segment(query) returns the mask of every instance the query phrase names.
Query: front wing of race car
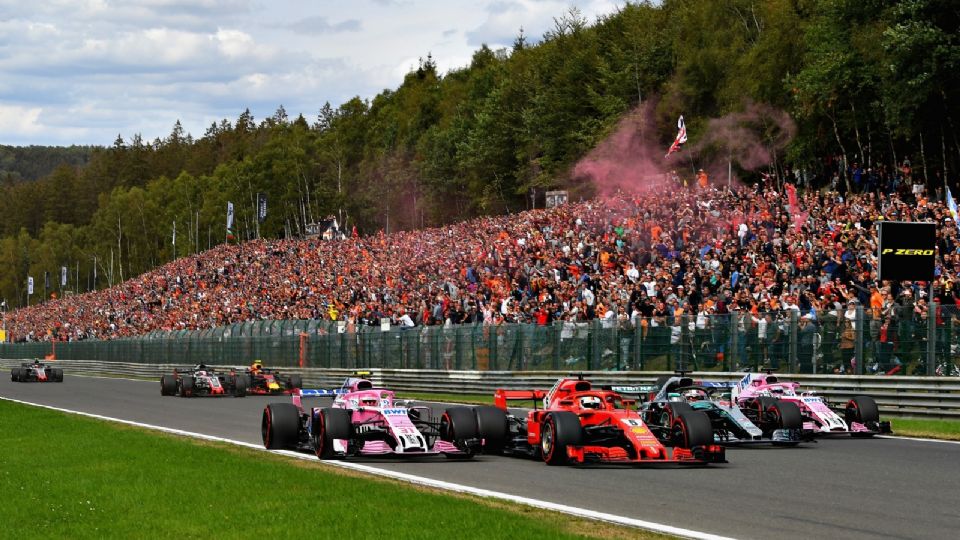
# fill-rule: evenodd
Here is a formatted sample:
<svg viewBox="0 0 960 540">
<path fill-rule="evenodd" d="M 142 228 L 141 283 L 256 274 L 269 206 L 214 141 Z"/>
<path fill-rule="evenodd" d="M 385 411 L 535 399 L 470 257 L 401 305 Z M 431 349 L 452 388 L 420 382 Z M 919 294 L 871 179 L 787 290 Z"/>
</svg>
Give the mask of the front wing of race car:
<svg viewBox="0 0 960 540">
<path fill-rule="evenodd" d="M 570 460 L 578 464 L 601 463 L 639 465 L 705 465 L 711 463 L 726 463 L 724 447 L 720 445 L 709 445 L 688 449 L 676 447 L 672 448 L 664 447 L 647 449 L 647 451 L 632 456 L 622 447 L 599 446 L 583 445 L 583 446 L 567 446 L 567 455 Z"/>
</svg>

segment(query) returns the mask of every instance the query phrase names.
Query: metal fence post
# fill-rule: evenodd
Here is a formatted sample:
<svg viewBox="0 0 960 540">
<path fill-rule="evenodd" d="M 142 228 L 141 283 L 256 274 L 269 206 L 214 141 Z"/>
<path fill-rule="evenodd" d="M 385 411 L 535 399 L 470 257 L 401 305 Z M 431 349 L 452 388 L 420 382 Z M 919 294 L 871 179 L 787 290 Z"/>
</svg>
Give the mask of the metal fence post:
<svg viewBox="0 0 960 540">
<path fill-rule="evenodd" d="M 862 375 L 864 370 L 864 365 L 865 361 L 864 354 L 864 311 L 863 306 L 858 304 L 856 308 L 855 319 L 855 339 L 854 348 L 855 368 L 854 373 L 857 375 Z"/>
<path fill-rule="evenodd" d="M 928 311 L 927 355 L 927 368 L 926 373 L 929 377 L 935 375 L 936 363 L 936 312 L 937 304 L 933 297 L 931 283 L 931 294 L 927 296 L 930 299 Z"/>
<path fill-rule="evenodd" d="M 791 309 L 789 312 L 789 352 L 789 357 L 790 373 L 798 373 L 798 311 Z"/>
</svg>

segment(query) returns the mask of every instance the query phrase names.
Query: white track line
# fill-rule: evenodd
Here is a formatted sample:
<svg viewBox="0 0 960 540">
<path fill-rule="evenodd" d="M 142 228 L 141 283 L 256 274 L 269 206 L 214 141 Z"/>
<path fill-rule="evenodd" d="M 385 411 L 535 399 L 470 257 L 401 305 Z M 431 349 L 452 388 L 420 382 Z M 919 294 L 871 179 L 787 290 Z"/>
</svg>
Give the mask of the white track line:
<svg viewBox="0 0 960 540">
<path fill-rule="evenodd" d="M 903 436 L 891 435 L 874 435 L 878 438 L 906 440 L 913 441 L 938 443 L 960 445 L 960 441 L 937 439 L 924 438 Z"/>
<path fill-rule="evenodd" d="M 727 537 L 621 516 L 484 489 L 398 472 L 381 469 L 363 464 L 334 460 L 324 460 L 325 464 L 443 490 L 486 498 L 499 499 L 566 514 L 578 517 L 648 530 L 688 538 L 708 540 L 732 540 Z M 287 450 L 271 451 L 264 448 L 260 445 L 199 433 L 121 419 L 36 403 L 0 396 L 1 400 L 72 414 L 134 426 L 202 440 L 221 442 L 309 461 L 317 461 L 314 456 Z"/>
</svg>

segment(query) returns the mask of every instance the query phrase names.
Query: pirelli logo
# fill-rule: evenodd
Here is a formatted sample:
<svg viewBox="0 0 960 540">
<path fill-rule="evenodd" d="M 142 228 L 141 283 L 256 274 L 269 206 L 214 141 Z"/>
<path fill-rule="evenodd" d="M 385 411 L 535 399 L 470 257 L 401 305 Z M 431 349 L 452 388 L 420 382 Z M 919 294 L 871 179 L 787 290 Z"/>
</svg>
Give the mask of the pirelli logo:
<svg viewBox="0 0 960 540">
<path fill-rule="evenodd" d="M 929 281 L 934 277 L 936 258 L 936 224 L 921 222 L 901 222 L 881 221 L 878 225 L 878 280 L 896 280 Z"/>
<path fill-rule="evenodd" d="M 934 254 L 934 249 L 892 249 L 888 248 L 882 250 L 881 254 L 884 255 L 890 254 L 894 255 L 917 256 L 930 256 Z"/>
</svg>

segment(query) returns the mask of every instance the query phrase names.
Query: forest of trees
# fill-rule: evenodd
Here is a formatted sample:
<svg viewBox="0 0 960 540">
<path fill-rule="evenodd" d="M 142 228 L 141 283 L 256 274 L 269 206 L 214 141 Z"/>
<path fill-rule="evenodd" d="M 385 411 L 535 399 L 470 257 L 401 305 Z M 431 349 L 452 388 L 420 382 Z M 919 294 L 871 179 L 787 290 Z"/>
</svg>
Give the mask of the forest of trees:
<svg viewBox="0 0 960 540">
<path fill-rule="evenodd" d="M 955 178 L 960 165 L 960 68 L 960 7 L 952 0 L 664 0 L 658 4 L 632 3 L 597 21 L 586 21 L 575 9 L 557 16 L 552 30 L 533 39 L 519 33 L 511 49 L 477 49 L 469 66 L 441 75 L 428 53 L 398 87 L 366 100 L 356 97 L 340 105 L 318 104 L 315 118 L 289 118 L 282 106 L 269 118 L 255 119 L 247 109 L 236 120 L 215 122 L 199 138 L 184 132 L 178 120 L 167 138 L 150 140 L 120 134 L 111 147 L 63 149 L 62 164 L 34 182 L 30 177 L 54 158 L 29 166 L 36 153 L 0 151 L 0 294 L 13 307 L 26 304 L 26 276 L 34 276 L 39 301 L 46 271 L 58 291 L 61 265 L 70 269 L 67 291 L 108 286 L 171 260 L 225 241 L 226 201 L 235 203 L 238 241 L 254 237 L 256 193 L 268 196 L 269 215 L 258 231 L 264 237 L 298 236 L 307 224 L 332 214 L 364 233 L 437 225 L 478 215 L 527 209 L 531 191 L 562 187 L 589 192 L 571 176 L 571 167 L 641 103 L 655 103 L 650 135 L 665 148 L 675 133 L 676 115 L 685 114 L 692 143 L 705 136 L 708 120 L 757 104 L 790 113 L 798 133 L 769 168 L 800 167 L 816 175 L 828 156 L 866 163 L 892 164 L 908 156 L 926 178 Z M 175 250 L 171 240 L 174 221 L 178 232 Z"/>
</svg>

